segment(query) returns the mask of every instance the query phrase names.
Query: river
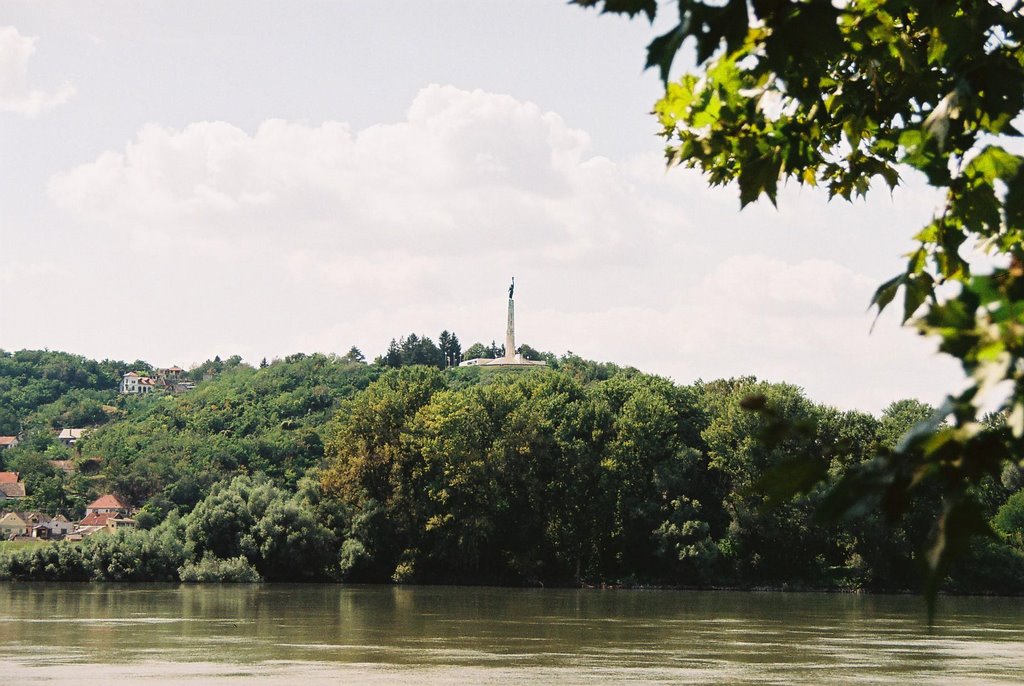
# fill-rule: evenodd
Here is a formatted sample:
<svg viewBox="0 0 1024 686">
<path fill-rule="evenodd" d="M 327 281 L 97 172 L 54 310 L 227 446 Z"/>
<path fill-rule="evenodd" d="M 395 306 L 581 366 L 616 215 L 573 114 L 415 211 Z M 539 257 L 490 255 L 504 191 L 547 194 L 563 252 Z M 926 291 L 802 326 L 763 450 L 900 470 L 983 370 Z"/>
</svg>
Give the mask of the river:
<svg viewBox="0 0 1024 686">
<path fill-rule="evenodd" d="M 581 684 L 642 682 L 646 684 L 711 683 L 758 684 L 891 683 L 979 684 L 1024 682 L 1024 598 L 941 598 L 936 625 L 929 631 L 921 599 L 913 597 L 827 594 L 310 585 L 0 584 L 0 681 L 6 686 L 41 684 L 271 684 L 402 683 L 423 686 L 452 683 Z"/>
</svg>

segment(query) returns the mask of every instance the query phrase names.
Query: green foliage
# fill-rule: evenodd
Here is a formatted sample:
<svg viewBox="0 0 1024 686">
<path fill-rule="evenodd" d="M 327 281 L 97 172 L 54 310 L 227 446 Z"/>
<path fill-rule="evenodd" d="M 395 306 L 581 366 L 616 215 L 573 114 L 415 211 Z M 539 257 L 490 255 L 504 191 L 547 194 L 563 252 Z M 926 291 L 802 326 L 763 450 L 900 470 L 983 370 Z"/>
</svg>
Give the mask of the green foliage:
<svg viewBox="0 0 1024 686">
<path fill-rule="evenodd" d="M 260 575 L 244 556 L 238 556 L 227 559 L 222 559 L 207 555 L 197 562 L 187 561 L 180 569 L 180 580 L 184 582 L 217 583 L 256 583 L 262 581 Z"/>
<path fill-rule="evenodd" d="M 113 534 L 101 531 L 80 542 L 63 541 L 38 547 L 0 550 L 0 579 L 37 580 L 150 581 L 230 581 L 235 582 L 324 580 L 337 576 L 337 558 L 334 532 L 323 524 L 329 503 L 323 500 L 315 504 L 303 496 L 279 488 L 267 480 L 241 476 L 219 485 L 185 518 L 173 512 L 152 529 L 122 529 Z"/>
<path fill-rule="evenodd" d="M 454 333 L 443 330 L 439 336 L 438 346 L 443 357 L 445 367 L 457 367 L 462 360 L 462 356 L 461 345 L 457 337 Z"/>
<path fill-rule="evenodd" d="M 396 368 L 406 366 L 420 365 L 434 367 L 442 369 L 452 366 L 457 366 L 462 358 L 461 347 L 456 335 L 445 330 L 440 334 L 438 346 L 430 338 L 412 333 L 397 340 L 392 339 L 386 353 L 377 359 L 377 363 L 385 367 Z"/>
<path fill-rule="evenodd" d="M 1024 553 L 1024 491 L 1019 491 L 1014 494 L 1002 505 L 993 519 L 992 523 L 995 529 L 1012 545 Z"/>
<path fill-rule="evenodd" d="M 922 558 L 913 542 L 927 535 L 946 506 L 934 481 L 916 485 L 910 505 L 885 495 L 895 481 L 880 460 L 897 458 L 903 435 L 933 409 L 912 400 L 893 403 L 880 418 L 813 405 L 796 387 L 742 378 L 686 385 L 568 354 L 537 370 L 407 366 L 390 371 L 349 358 L 297 354 L 258 369 L 235 365 L 188 394 L 117 398 L 107 421 L 71 450 L 56 444 L 51 423 L 63 399 L 36 408 L 24 443 L 4 453 L 30 486 L 30 507 L 78 516 L 89 498 L 111 489 L 140 506 L 137 529 L 33 548 L 0 546 L 0 578 L 64 580 L 240 580 L 590 584 L 607 583 L 700 586 L 920 589 Z M 974 518 L 946 519 L 984 526 L 989 518 L 1006 539 L 966 545 L 958 562 L 943 569 L 948 589 L 1016 592 L 1024 587 L 1024 554 L 1012 533 L 1017 471 L 973 484 Z M 876 478 L 873 501 L 845 485 Z M 48 462 L 57 456 L 71 458 L 80 471 L 69 475 Z M 986 418 L 986 427 L 1005 431 L 1006 421 L 999 415 Z M 822 521 L 821 511 L 860 516 Z M 904 478 L 912 478 L 914 460 L 904 458 Z"/>
<path fill-rule="evenodd" d="M 864 196 L 876 180 L 893 189 L 907 172 L 915 172 L 946 195 L 943 208 L 918 233 L 904 270 L 878 288 L 872 302 L 881 312 L 902 292 L 902 314 L 961 363 L 970 383 L 887 452 L 841 485 L 871 500 L 880 493 L 896 509 L 905 509 L 926 484 L 935 484 L 942 502 L 927 560 L 929 590 L 936 586 L 953 552 L 967 550 L 967 537 L 988 532 L 975 484 L 999 476 L 1006 462 L 1021 463 L 1024 445 L 1024 158 L 1010 141 L 1021 133 L 1014 127 L 1024 107 L 1024 2 L 853 0 L 848 2 L 679 0 L 677 25 L 648 45 L 647 67 L 658 67 L 666 90 L 654 109 L 665 136 L 667 162 L 702 170 L 714 186 L 736 181 L 742 207 L 764 196 L 775 204 L 779 180 L 826 187 L 830 197 Z M 653 22 L 659 8 L 648 0 L 576 0 L 577 4 L 632 16 L 642 12 Z M 671 64 L 684 45 L 693 46 L 700 71 L 670 82 Z M 986 424 L 980 414 L 994 396 L 1008 420 L 1003 427 Z M 971 245 L 987 255 L 988 273 L 974 274 L 962 248 Z"/>
<path fill-rule="evenodd" d="M 464 359 L 494 359 L 495 357 L 494 350 L 478 342 L 467 348 L 464 354 Z"/>
<path fill-rule="evenodd" d="M 164 513 L 176 507 L 188 509 L 201 499 L 213 483 L 235 473 L 263 473 L 293 487 L 323 456 L 322 430 L 340 401 L 366 386 L 380 370 L 353 360 L 331 356 L 297 354 L 258 369 L 237 365 L 227 367 L 217 376 L 185 394 L 121 399 L 127 412 L 126 419 L 105 426 L 78 443 L 81 454 L 103 456 L 103 476 L 109 488 L 138 505 L 149 502 Z"/>
<path fill-rule="evenodd" d="M 213 360 L 208 360 L 190 370 L 187 375 L 193 382 L 200 382 L 237 368 L 249 368 L 242 363 L 242 358 L 236 354 L 223 361 L 218 355 Z"/>
<path fill-rule="evenodd" d="M 42 406 L 52 403 L 73 389 L 92 391 L 116 391 L 122 373 L 127 367 L 126 363 L 107 360 L 98 363 L 80 356 L 60 352 L 24 350 L 12 353 L 0 350 L 0 435 L 16 435 L 22 428 L 23 420 Z M 74 421 L 73 426 L 86 426 L 101 422 L 104 418 L 94 405 L 83 404 L 86 398 L 99 399 L 105 395 L 83 394 L 69 399 L 61 411 L 67 414 L 60 421 Z"/>
</svg>

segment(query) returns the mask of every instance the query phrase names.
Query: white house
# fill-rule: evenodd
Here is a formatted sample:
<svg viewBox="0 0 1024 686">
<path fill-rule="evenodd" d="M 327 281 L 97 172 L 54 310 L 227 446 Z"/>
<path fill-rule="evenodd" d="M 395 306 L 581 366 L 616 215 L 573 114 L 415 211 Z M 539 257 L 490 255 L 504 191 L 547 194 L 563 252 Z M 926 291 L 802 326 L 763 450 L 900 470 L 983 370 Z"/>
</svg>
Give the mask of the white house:
<svg viewBox="0 0 1024 686">
<path fill-rule="evenodd" d="M 89 431 L 88 429 L 78 428 L 65 428 L 60 431 L 57 438 L 60 442 L 69 447 L 74 445 L 79 440 L 85 436 Z"/>
<path fill-rule="evenodd" d="M 118 391 L 122 394 L 143 394 L 152 392 L 157 384 L 156 380 L 147 376 L 141 375 L 133 371 L 124 374 Z"/>
</svg>

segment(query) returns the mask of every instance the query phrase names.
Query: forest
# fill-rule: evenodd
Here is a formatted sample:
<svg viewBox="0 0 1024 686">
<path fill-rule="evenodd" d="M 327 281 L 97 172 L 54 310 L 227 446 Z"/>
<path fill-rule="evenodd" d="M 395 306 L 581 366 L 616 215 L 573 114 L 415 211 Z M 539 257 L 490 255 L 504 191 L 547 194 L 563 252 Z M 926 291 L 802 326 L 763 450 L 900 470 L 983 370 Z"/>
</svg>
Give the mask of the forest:
<svg viewBox="0 0 1024 686">
<path fill-rule="evenodd" d="M 539 352 L 549 367 L 524 370 L 449 367 L 461 353 L 455 335 L 444 332 L 445 351 L 425 336 L 404 336 L 371 364 L 355 347 L 347 355 L 297 354 L 250 367 L 237 357 L 210 360 L 191 372 L 202 383 L 183 394 L 118 395 L 117 384 L 124 371 L 152 369 L 144 362 L 97 361 L 51 351 L 0 352 L 0 433 L 21 433 L 21 443 L 0 453 L 0 469 L 19 472 L 29 494 L 16 508 L 80 518 L 92 497 L 112 491 L 134 507 L 139 529 L 29 547 L 0 547 L 0 578 L 25 580 L 208 581 L 334 581 L 394 583 L 822 589 L 892 591 L 922 589 L 925 547 L 943 505 L 938 485 L 918 489 L 909 507 L 895 510 L 883 504 L 835 517 L 835 483 L 892 451 L 908 430 L 934 410 L 913 398 L 894 401 L 878 416 L 816 404 L 797 386 L 745 377 L 682 384 L 615 364 Z M 999 478 L 985 477 L 972 487 L 991 532 L 974 538 L 944 576 L 947 592 L 1016 594 L 1024 590 L 1024 473 L 1008 460 Z M 91 429 L 70 448 L 55 439 L 60 428 Z M 985 418 L 998 426 L 1002 414 Z"/>
</svg>

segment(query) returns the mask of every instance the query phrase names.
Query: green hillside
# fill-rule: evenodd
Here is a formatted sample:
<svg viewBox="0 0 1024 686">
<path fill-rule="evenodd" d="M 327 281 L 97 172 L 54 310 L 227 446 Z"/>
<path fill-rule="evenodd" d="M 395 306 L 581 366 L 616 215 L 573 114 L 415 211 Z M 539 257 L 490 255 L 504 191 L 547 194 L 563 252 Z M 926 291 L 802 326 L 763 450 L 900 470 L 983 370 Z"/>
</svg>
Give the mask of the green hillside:
<svg viewBox="0 0 1024 686">
<path fill-rule="evenodd" d="M 450 368 L 361 361 L 362 356 L 294 355 L 254 369 L 236 358 L 204 364 L 205 379 L 189 392 L 119 396 L 108 377 L 72 372 L 56 387 L 46 377 L 61 360 L 75 369 L 116 369 L 61 353 L 14 353 L 10 377 L 53 389 L 2 400 L 5 408 L 22 408 L 23 443 L 0 454 L 5 469 L 21 472 L 30 496 L 18 507 L 79 517 L 89 498 L 112 491 L 137 508 L 138 532 L 0 553 L 0 577 L 85 579 L 280 580 L 325 579 L 383 582 L 545 584 L 654 584 L 670 586 L 919 589 L 920 552 L 940 507 L 937 494 L 922 490 L 908 512 L 885 514 L 881 506 L 852 520 L 832 521 L 816 516 L 833 483 L 886 448 L 932 409 L 914 400 L 895 401 L 880 417 L 817 405 L 795 386 L 741 378 L 683 385 L 612 364 L 546 355 L 549 367 L 537 369 Z M 1001 480 L 985 480 L 974 495 L 997 536 L 977 542 L 948 574 L 947 589 L 1019 593 L 1024 587 L 1023 505 L 1020 470 L 1009 464 Z M 55 431 L 70 424 L 92 430 L 71 448 L 58 444 Z M 50 463 L 69 459 L 73 474 Z"/>
</svg>

